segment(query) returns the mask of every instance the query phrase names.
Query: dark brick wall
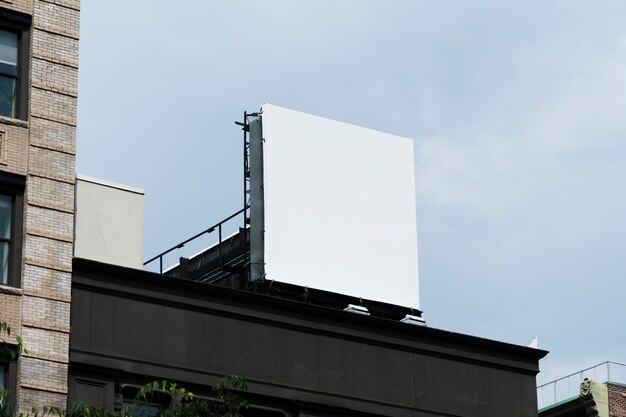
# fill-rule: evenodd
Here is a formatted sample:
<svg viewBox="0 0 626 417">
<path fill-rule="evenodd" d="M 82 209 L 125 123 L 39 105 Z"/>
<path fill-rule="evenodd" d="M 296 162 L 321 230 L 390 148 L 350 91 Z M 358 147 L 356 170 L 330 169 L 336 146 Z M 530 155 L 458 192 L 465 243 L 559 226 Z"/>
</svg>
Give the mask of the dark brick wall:
<svg viewBox="0 0 626 417">
<path fill-rule="evenodd" d="M 610 417 L 626 417 L 626 386 L 618 385 L 608 384 L 608 391 L 609 413 Z"/>
</svg>

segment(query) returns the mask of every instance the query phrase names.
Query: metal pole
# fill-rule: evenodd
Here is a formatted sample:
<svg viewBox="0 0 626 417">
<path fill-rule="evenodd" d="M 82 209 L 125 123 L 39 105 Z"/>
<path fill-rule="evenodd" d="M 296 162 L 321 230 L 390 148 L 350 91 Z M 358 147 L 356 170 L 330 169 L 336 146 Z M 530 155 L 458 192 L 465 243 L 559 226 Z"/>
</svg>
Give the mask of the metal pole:
<svg viewBox="0 0 626 417">
<path fill-rule="evenodd" d="M 221 267 L 223 267 L 222 254 L 221 254 L 222 234 L 222 224 L 220 223 L 218 227 L 219 240 L 218 249 L 218 255 L 220 266 Z"/>
<path fill-rule="evenodd" d="M 247 125 L 247 111 L 244 111 L 243 124 L 242 131 L 243 129 L 243 194 L 243 203 L 244 210 L 243 229 L 245 235 L 246 223 L 248 217 L 247 206 L 247 195 L 248 167 L 247 130 L 248 130 Z"/>
</svg>

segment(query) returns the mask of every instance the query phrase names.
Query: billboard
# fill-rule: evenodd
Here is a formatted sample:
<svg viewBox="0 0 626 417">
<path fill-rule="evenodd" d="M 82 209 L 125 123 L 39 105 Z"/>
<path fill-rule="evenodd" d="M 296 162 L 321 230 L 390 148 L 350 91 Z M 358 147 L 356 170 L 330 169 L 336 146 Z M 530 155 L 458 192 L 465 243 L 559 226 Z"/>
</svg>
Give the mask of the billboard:
<svg viewBox="0 0 626 417">
<path fill-rule="evenodd" d="M 262 106 L 262 112 L 251 126 L 251 139 L 255 146 L 260 142 L 261 157 L 251 144 L 251 170 L 256 169 L 262 177 L 252 193 L 252 230 L 262 222 L 264 238 L 260 248 L 266 279 L 298 285 L 419 309 L 419 300 L 413 140 L 267 104 Z M 263 220 L 254 221 L 254 212 L 263 214 Z M 255 141 L 255 135 L 262 135 L 262 140 Z"/>
</svg>

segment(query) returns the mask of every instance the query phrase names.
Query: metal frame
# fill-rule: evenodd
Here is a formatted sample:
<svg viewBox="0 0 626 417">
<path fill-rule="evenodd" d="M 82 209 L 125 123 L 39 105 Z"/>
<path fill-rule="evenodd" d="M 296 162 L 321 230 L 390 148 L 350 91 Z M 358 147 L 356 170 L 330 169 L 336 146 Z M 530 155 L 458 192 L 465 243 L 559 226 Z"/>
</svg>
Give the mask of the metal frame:
<svg viewBox="0 0 626 417">
<path fill-rule="evenodd" d="M 164 251 L 144 262 L 145 266 L 159 259 L 159 273 L 163 274 L 163 257 L 177 249 L 181 249 L 186 244 L 206 234 L 210 234 L 217 229 L 218 233 L 217 249 L 221 267 L 223 267 L 221 248 L 223 242 L 222 225 L 235 217 L 243 213 L 243 225 L 240 229 L 243 241 L 247 240 L 247 233 L 252 233 L 252 222 L 256 232 L 259 216 L 252 214 L 259 210 L 261 217 L 261 235 L 256 233 L 257 238 L 254 245 L 251 243 L 250 250 L 246 253 L 244 261 L 244 277 L 246 282 L 256 287 L 256 282 L 263 279 L 263 273 L 258 272 L 259 268 L 252 268 L 253 263 L 258 263 L 257 257 L 261 256 L 261 270 L 262 264 L 263 250 L 258 248 L 258 236 L 262 236 L 262 193 L 259 208 L 257 188 L 262 189 L 262 135 L 260 125 L 260 113 L 249 113 L 244 111 L 242 123 L 235 120 L 235 124 L 242 127 L 243 139 L 243 208 L 216 224 Z M 249 135 L 250 129 L 250 118 L 252 118 L 256 128 L 254 135 Z M 255 200 L 255 209 L 251 209 L 251 202 Z M 255 255 L 250 255 L 254 246 Z"/>
<path fill-rule="evenodd" d="M 250 233 L 250 250 L 246 256 L 245 264 L 246 281 L 255 288 L 257 283 L 262 283 L 265 277 L 264 266 L 264 252 L 263 237 L 264 231 L 263 158 L 263 141 L 261 117 L 261 112 L 249 113 L 244 110 L 243 121 L 234 123 L 242 127 L 243 135 L 243 177 L 244 221 L 242 233 Z"/>
<path fill-rule="evenodd" d="M 181 249 L 186 244 L 204 235 L 205 234 L 209 234 L 215 231 L 216 227 L 218 230 L 218 257 L 222 260 L 221 250 L 220 246 L 222 242 L 222 226 L 223 224 L 239 215 L 247 209 L 246 207 L 232 214 L 218 223 L 191 237 L 185 240 L 161 253 L 157 255 L 142 264 L 145 266 L 158 259 L 159 259 L 159 273 L 163 275 L 163 256 L 177 249 Z"/>
<path fill-rule="evenodd" d="M 243 229 L 247 228 L 250 220 L 248 208 L 249 208 L 250 188 L 250 143 L 248 135 L 249 129 L 248 116 L 247 111 L 244 111 L 243 118 L 243 122 L 239 122 L 235 121 L 235 124 L 242 127 L 243 137 L 243 194 L 244 216 Z"/>
<path fill-rule="evenodd" d="M 263 148 L 264 144 L 262 121 L 262 116 L 260 112 L 248 115 L 247 125 L 249 133 L 248 170 L 249 176 L 248 185 L 248 191 L 250 211 L 249 223 L 250 256 L 249 280 L 254 286 L 265 281 L 265 252 L 264 241 L 265 227 L 264 204 L 265 199 L 264 190 Z"/>
</svg>

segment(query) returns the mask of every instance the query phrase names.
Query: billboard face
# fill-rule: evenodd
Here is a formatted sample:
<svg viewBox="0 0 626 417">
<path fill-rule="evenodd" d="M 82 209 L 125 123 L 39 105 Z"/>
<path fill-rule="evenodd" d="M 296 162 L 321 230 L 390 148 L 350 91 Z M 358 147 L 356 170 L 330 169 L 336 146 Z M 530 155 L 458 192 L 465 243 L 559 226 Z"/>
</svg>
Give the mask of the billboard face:
<svg viewBox="0 0 626 417">
<path fill-rule="evenodd" d="M 266 279 L 289 283 L 419 309 L 413 141 L 408 139 L 267 104 L 262 107 L 264 220 L 264 258 Z"/>
</svg>

